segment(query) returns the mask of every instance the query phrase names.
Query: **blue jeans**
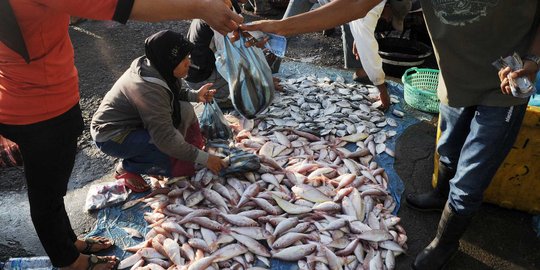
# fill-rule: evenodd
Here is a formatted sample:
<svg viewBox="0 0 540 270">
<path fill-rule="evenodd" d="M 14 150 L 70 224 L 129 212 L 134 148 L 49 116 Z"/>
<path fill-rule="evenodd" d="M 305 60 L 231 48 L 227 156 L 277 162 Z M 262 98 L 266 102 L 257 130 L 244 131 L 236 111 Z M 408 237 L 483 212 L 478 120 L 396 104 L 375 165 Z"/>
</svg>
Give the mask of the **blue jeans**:
<svg viewBox="0 0 540 270">
<path fill-rule="evenodd" d="M 97 147 L 103 152 L 111 156 L 123 159 L 122 165 L 125 170 L 129 172 L 141 174 L 156 175 L 171 176 L 171 158 L 162 152 L 152 143 L 150 135 L 147 130 L 141 129 L 132 131 L 121 143 L 118 143 L 110 140 L 105 142 L 96 142 Z"/>
<path fill-rule="evenodd" d="M 483 194 L 489 185 L 494 175 L 512 147 L 517 136 L 527 108 L 526 104 L 507 107 L 477 106 L 456 108 L 441 104 L 440 109 L 440 123 L 441 135 L 439 139 L 437 149 L 441 162 L 451 169 L 456 169 L 456 175 L 450 181 L 449 203 L 458 214 L 468 215 L 474 213 L 480 208 L 483 198 Z"/>
</svg>

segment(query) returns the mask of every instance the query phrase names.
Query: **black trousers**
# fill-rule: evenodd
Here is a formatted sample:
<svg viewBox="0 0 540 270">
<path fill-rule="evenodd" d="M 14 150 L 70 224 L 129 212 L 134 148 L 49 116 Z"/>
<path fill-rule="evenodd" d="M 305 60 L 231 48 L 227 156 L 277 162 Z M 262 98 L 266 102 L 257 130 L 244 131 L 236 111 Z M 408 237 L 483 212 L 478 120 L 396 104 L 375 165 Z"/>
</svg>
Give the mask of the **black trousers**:
<svg viewBox="0 0 540 270">
<path fill-rule="evenodd" d="M 67 187 L 74 164 L 77 147 L 77 138 L 82 132 L 84 125 L 80 108 L 78 104 L 67 112 L 55 118 L 29 125 L 8 125 L 0 124 L 0 134 L 18 144 L 23 158 L 25 175 L 27 183 L 31 217 L 38 236 L 53 265 L 57 267 L 64 267 L 70 265 L 78 258 L 79 254 L 74 244 L 77 238 L 71 226 L 64 204 L 64 196 L 66 195 Z"/>
</svg>

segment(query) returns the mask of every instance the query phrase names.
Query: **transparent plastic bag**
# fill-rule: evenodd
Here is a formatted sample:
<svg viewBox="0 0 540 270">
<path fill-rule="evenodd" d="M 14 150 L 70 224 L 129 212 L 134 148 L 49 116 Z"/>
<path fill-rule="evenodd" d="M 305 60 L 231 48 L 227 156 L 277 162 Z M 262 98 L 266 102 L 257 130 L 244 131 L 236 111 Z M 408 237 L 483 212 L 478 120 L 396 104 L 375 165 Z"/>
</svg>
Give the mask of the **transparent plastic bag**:
<svg viewBox="0 0 540 270">
<path fill-rule="evenodd" d="M 236 174 L 241 174 L 247 172 L 255 172 L 259 170 L 260 166 L 260 158 L 256 155 L 231 146 L 227 142 L 220 140 L 215 140 L 209 142 L 206 147 L 207 151 L 212 154 L 225 159 L 229 165 L 228 167 L 220 171 L 220 176 L 224 176 Z"/>
<path fill-rule="evenodd" d="M 273 99 L 275 91 L 272 76 L 272 72 L 261 49 L 254 46 L 250 47 L 245 46 L 246 39 L 241 35 L 240 39 L 234 43 L 226 36 L 224 39 L 224 47 L 222 52 L 216 56 L 216 66 L 220 74 L 228 81 L 230 94 L 234 107 L 240 114 L 249 119 L 253 119 L 270 105 Z"/>
<path fill-rule="evenodd" d="M 117 180 L 117 181 L 100 184 L 96 184 L 91 186 L 87 194 L 85 205 L 85 210 L 89 211 L 103 208 L 108 207 L 127 200 L 130 192 L 125 186 L 122 180 Z"/>
<path fill-rule="evenodd" d="M 212 102 L 207 102 L 204 106 L 200 121 L 200 128 L 202 133 L 207 140 L 221 139 L 226 140 L 232 139 L 233 135 L 232 131 L 224 117 L 222 112 L 215 101 L 214 99 Z"/>
<path fill-rule="evenodd" d="M 508 77 L 509 83 L 511 90 L 513 96 L 520 98 L 527 98 L 536 93 L 536 87 L 526 76 L 515 78 L 515 79 Z M 513 55 L 498 59 L 491 64 L 500 70 L 510 66 L 511 71 L 516 71 L 523 68 L 523 62 L 520 56 L 516 52 Z"/>
</svg>

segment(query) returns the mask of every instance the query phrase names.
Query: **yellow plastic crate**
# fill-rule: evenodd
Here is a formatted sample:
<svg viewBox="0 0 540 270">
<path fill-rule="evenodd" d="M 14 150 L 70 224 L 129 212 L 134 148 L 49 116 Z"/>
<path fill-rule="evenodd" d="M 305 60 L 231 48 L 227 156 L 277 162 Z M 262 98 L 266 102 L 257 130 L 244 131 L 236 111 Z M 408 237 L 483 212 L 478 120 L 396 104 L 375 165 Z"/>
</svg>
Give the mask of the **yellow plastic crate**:
<svg viewBox="0 0 540 270">
<path fill-rule="evenodd" d="M 484 194 L 484 201 L 495 204 L 505 208 L 521 210 L 535 214 L 540 213 L 540 107 L 529 106 L 525 115 L 519 134 L 513 147 L 497 171 L 490 185 Z M 435 187 L 437 182 L 438 160 L 438 154 L 435 153 L 434 171 L 431 184 Z M 440 130 L 438 127 L 437 134 L 437 141 L 440 135 Z"/>
</svg>

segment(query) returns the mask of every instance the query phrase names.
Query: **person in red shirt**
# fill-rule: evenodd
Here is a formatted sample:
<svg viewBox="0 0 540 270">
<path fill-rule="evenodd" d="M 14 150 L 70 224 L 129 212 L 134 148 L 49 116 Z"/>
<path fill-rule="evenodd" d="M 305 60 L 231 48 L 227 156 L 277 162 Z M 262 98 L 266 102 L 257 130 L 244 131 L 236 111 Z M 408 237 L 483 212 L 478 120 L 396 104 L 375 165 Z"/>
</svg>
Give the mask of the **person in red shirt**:
<svg viewBox="0 0 540 270">
<path fill-rule="evenodd" d="M 23 157 L 30 205 L 31 218 L 39 238 L 53 265 L 65 269 L 114 269 L 119 261 L 113 256 L 101 256 L 87 255 L 110 247 L 114 243 L 104 238 L 77 239 L 70 224 L 63 200 L 74 163 L 77 147 L 77 139 L 84 127 L 79 102 L 77 70 L 74 65 L 74 52 L 68 33 L 70 16 L 99 20 L 114 20 L 124 24 L 129 19 L 147 21 L 177 20 L 201 18 L 223 34 L 237 29 L 243 18 L 230 10 L 230 1 L 226 0 L 64 0 L 0 0 L 0 134 L 18 144 Z"/>
</svg>

